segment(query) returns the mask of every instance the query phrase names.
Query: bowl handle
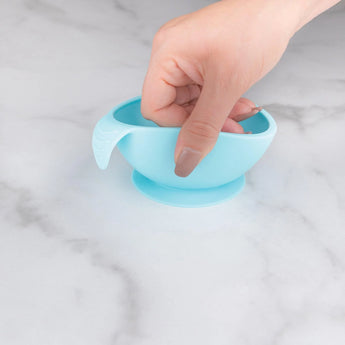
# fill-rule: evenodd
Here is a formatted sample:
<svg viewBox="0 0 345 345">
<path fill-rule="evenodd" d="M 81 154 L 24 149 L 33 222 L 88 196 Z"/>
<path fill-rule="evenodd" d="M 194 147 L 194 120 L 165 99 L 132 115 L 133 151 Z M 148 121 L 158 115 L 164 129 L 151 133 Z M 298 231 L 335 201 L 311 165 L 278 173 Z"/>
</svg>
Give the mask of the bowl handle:
<svg viewBox="0 0 345 345">
<path fill-rule="evenodd" d="M 94 130 L 93 134 L 92 143 L 94 155 L 98 166 L 101 169 L 106 169 L 109 163 L 112 151 L 120 140 L 128 134 L 134 130 L 133 126 L 128 125 L 118 121 L 113 118 L 113 112 L 111 112 L 102 118 L 97 124 Z"/>
</svg>

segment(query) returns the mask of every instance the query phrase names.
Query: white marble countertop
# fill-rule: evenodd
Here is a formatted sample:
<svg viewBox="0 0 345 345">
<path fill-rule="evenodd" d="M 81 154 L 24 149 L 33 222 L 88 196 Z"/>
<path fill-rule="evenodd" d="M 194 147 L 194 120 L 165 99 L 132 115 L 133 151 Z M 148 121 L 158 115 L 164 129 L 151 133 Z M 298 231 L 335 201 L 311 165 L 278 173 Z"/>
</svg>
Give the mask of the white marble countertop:
<svg viewBox="0 0 345 345">
<path fill-rule="evenodd" d="M 168 19 L 204 6 L 211 1 L 125 0 L 84 1 L 13 0 L 0 2 L 0 344 L 9 345 L 169 345 L 343 345 L 345 341 L 345 156 L 345 8 L 344 3 L 316 19 L 295 36 L 279 65 L 248 92 L 248 96 L 271 112 L 279 126 L 278 134 L 265 156 L 249 173 L 244 191 L 234 199 L 218 206 L 199 209 L 181 209 L 158 204 L 139 194 L 130 181 L 131 168 L 117 150 L 113 155 L 110 168 L 103 172 L 97 169 L 91 150 L 91 136 L 94 124 L 116 104 L 140 93 L 149 58 L 151 40 L 155 31 Z"/>
</svg>

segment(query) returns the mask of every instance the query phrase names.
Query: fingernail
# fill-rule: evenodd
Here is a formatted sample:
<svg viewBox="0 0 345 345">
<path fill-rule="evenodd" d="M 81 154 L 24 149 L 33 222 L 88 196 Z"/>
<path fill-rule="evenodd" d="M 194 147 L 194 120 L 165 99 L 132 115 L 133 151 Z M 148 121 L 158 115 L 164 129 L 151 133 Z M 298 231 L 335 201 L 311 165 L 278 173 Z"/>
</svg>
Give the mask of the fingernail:
<svg viewBox="0 0 345 345">
<path fill-rule="evenodd" d="M 235 115 L 237 116 L 232 117 L 235 121 L 239 122 L 244 120 L 252 116 L 253 116 L 263 109 L 261 106 L 259 107 L 255 107 L 251 108 L 251 111 L 247 113 L 241 114 Z"/>
<path fill-rule="evenodd" d="M 264 108 L 261 106 L 257 107 L 252 108 L 252 111 L 260 111 Z"/>
<path fill-rule="evenodd" d="M 259 107 L 253 107 L 249 113 L 245 114 L 242 115 L 248 115 L 246 116 L 250 115 L 254 115 L 256 114 L 263 109 L 261 106 Z"/>
<path fill-rule="evenodd" d="M 194 169 L 198 164 L 200 162 L 201 156 L 201 152 L 188 147 L 185 147 L 181 152 L 178 158 L 175 168 L 175 174 L 180 177 L 187 177 Z"/>
</svg>

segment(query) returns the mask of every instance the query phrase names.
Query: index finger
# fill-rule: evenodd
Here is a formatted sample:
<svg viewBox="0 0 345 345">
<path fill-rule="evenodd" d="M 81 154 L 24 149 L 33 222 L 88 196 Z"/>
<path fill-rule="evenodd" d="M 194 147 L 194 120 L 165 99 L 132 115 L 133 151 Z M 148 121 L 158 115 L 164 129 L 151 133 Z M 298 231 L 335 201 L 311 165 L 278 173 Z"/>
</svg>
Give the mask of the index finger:
<svg viewBox="0 0 345 345">
<path fill-rule="evenodd" d="M 142 92 L 141 111 L 144 117 L 157 123 L 164 126 L 181 126 L 185 121 L 189 114 L 184 107 L 175 103 L 178 87 L 184 86 L 191 82 L 191 80 L 178 66 L 174 61 L 170 60 L 161 63 L 156 56 L 151 60 L 147 74 L 145 78 Z"/>
</svg>

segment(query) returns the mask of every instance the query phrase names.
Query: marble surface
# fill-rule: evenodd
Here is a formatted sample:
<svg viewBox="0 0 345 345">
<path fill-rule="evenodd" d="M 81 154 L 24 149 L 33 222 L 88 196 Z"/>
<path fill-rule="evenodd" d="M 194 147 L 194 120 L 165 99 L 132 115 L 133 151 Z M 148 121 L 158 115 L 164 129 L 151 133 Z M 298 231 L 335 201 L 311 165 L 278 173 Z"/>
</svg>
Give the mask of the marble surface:
<svg viewBox="0 0 345 345">
<path fill-rule="evenodd" d="M 0 345 L 105 345 L 109 344 L 152 345 L 230 345 L 342 345 L 345 341 L 345 78 L 345 7 L 343 3 L 310 23 L 295 36 L 279 65 L 248 92 L 248 96 L 271 112 L 278 123 L 279 132 L 264 158 L 248 173 L 246 189 L 235 199 L 218 206 L 200 209 L 180 209 L 157 204 L 138 193 L 130 181 L 131 168 L 116 150 L 113 155 L 110 168 L 103 172 L 97 169 L 91 150 L 91 135 L 95 122 L 117 103 L 140 93 L 150 54 L 150 44 L 155 31 L 167 20 L 211 3 L 204 0 L 183 1 L 153 0 L 57 0 L 1 0 L 0 6 Z"/>
</svg>

